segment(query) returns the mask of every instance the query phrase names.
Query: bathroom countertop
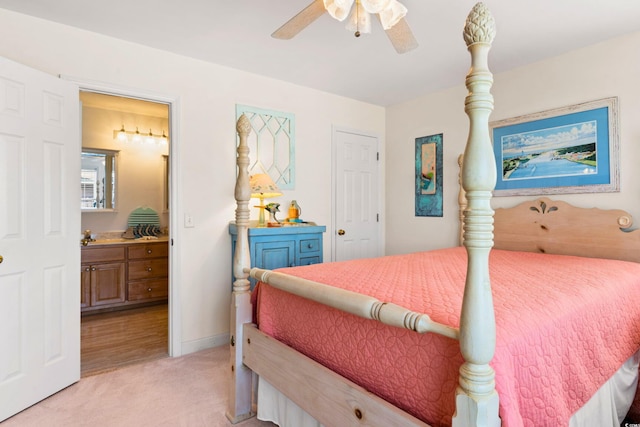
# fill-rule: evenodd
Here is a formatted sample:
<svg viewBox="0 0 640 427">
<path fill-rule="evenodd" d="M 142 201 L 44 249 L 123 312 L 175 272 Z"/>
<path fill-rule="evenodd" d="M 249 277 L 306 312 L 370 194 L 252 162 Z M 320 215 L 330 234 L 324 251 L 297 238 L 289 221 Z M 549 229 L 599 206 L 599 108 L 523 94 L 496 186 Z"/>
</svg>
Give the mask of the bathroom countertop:
<svg viewBox="0 0 640 427">
<path fill-rule="evenodd" d="M 149 236 L 133 239 L 126 239 L 121 237 L 103 238 L 98 237 L 98 238 L 94 240 L 89 242 L 86 246 L 90 247 L 110 245 L 123 244 L 136 244 L 147 243 L 164 242 L 168 242 L 169 237 L 165 235 L 156 237 Z M 82 238 L 79 243 L 82 247 Z"/>
</svg>

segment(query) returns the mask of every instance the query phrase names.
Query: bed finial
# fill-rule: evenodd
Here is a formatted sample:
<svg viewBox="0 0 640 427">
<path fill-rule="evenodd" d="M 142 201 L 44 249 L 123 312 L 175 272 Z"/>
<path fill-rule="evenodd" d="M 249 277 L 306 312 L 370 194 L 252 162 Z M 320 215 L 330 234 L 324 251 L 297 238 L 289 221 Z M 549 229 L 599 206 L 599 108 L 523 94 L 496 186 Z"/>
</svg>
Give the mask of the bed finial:
<svg viewBox="0 0 640 427">
<path fill-rule="evenodd" d="M 243 113 L 238 120 L 236 124 L 236 129 L 238 134 L 240 135 L 244 134 L 248 135 L 250 133 L 251 129 L 251 125 L 250 120 L 246 117 L 247 116 Z"/>
<path fill-rule="evenodd" d="M 486 6 L 481 2 L 475 5 L 469 14 L 464 28 L 463 35 L 465 41 L 468 47 L 469 46 L 475 43 L 486 43 L 491 44 L 495 36 L 495 22 L 493 17 Z"/>
<path fill-rule="evenodd" d="M 494 20 L 484 4 L 478 2 L 469 14 L 463 35 L 471 56 L 471 67 L 466 79 L 468 94 L 465 100 L 465 109 L 470 121 L 469 132 L 462 168 L 462 184 L 466 194 L 467 206 L 464 212 L 464 242 L 468 255 L 468 266 L 460 322 L 460 349 L 465 362 L 460 368 L 459 385 L 456 395 L 456 412 L 452 421 L 452 427 L 472 425 L 476 426 L 499 427 L 501 423 L 498 415 L 499 401 L 495 386 L 495 374 L 490 364 L 494 354 L 496 337 L 494 312 L 489 273 L 489 256 L 493 241 L 493 211 L 491 207 L 491 198 L 496 180 L 496 168 L 489 130 L 489 117 L 493 109 L 493 98 L 490 91 L 493 82 L 493 78 L 488 66 L 488 55 L 495 33 Z"/>
</svg>

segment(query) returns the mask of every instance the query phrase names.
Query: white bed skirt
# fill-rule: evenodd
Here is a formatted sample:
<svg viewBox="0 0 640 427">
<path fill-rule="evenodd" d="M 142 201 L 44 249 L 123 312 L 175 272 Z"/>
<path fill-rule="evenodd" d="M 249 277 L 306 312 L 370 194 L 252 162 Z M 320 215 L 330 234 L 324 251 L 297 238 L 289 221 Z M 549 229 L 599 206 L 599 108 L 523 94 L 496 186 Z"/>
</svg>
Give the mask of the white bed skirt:
<svg viewBox="0 0 640 427">
<path fill-rule="evenodd" d="M 603 385 L 589 401 L 572 416 L 569 423 L 569 427 L 588 427 L 619 426 L 624 419 L 633 401 L 636 392 L 638 381 L 638 369 L 640 357 L 640 349 L 636 354 L 627 360 L 608 382 Z M 260 379 L 258 385 L 258 419 L 272 422 L 281 427 L 322 427 L 322 425 L 302 409 L 264 380 Z"/>
</svg>

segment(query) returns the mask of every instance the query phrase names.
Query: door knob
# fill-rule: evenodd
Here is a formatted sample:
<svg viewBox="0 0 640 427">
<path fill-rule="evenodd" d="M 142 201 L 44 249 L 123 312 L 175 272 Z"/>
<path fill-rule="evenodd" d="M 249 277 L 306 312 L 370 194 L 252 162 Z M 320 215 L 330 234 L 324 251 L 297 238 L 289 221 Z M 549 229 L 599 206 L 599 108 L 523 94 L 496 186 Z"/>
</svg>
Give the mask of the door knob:
<svg viewBox="0 0 640 427">
<path fill-rule="evenodd" d="M 3 261 L 3 258 L 0 254 L 0 263 L 4 262 Z"/>
<path fill-rule="evenodd" d="M 338 235 L 342 236 L 343 235 L 345 234 L 345 230 L 341 229 L 338 230 Z"/>
</svg>

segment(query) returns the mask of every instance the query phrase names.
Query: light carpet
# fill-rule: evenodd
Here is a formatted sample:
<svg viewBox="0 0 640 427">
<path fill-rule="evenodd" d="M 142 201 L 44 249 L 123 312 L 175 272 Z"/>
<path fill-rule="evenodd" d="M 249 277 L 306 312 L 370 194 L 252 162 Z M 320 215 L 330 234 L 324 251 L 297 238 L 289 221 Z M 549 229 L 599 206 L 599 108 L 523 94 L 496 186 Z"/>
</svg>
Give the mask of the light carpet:
<svg viewBox="0 0 640 427">
<path fill-rule="evenodd" d="M 167 426 L 228 427 L 232 425 L 225 417 L 228 387 L 229 351 L 227 345 L 201 351 L 177 358 L 165 358 L 83 378 L 78 382 L 1 423 L 2 427 L 61 427 L 90 426 L 94 427 Z M 240 427 L 273 427 L 274 424 L 253 418 L 234 425 Z"/>
</svg>

